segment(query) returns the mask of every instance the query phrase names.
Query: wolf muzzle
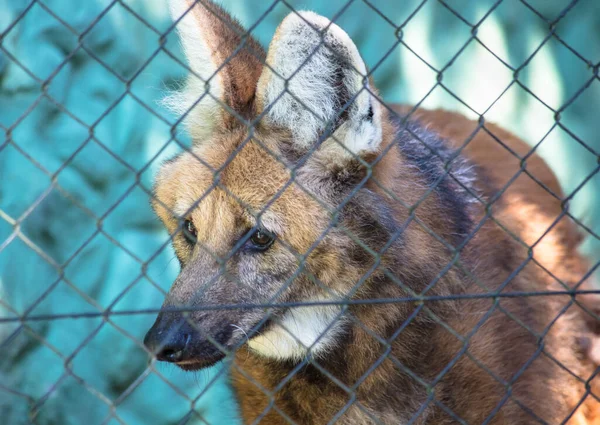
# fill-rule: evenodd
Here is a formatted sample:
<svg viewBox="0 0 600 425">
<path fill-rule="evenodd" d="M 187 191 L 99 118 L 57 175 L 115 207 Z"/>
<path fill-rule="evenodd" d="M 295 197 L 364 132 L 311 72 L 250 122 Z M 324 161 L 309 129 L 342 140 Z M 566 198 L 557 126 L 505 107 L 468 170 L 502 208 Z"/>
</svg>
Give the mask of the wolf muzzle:
<svg viewBox="0 0 600 425">
<path fill-rule="evenodd" d="M 163 313 L 159 314 L 154 324 L 144 337 L 144 344 L 149 351 L 155 355 L 157 360 L 173 363 L 185 370 L 196 370 L 211 366 L 225 357 L 226 352 L 217 345 L 225 345 L 231 336 L 231 327 L 225 327 L 210 338 L 203 332 L 200 324 L 196 324 L 189 318 L 180 313 Z"/>
</svg>

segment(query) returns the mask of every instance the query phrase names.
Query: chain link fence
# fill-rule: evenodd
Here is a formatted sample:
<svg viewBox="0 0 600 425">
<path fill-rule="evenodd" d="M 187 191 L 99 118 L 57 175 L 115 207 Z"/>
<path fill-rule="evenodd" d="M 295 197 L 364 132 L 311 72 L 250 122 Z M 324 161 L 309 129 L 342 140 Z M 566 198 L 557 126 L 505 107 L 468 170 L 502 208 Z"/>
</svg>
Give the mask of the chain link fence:
<svg viewBox="0 0 600 425">
<path fill-rule="evenodd" d="M 4 134 L 0 147 L 0 382 L 0 414 L 8 423 L 63 424 L 88 422 L 106 424 L 163 423 L 230 423 L 240 420 L 226 379 L 231 367 L 249 380 L 254 379 L 218 341 L 211 341 L 228 355 L 225 362 L 190 378 L 147 359 L 149 353 L 142 341 L 179 269 L 170 243 L 186 229 L 185 215 L 171 210 L 181 221 L 168 236 L 150 212 L 149 202 L 158 203 L 152 185 L 161 162 L 181 152 L 194 152 L 182 124 L 190 109 L 175 117 L 156 102 L 168 90 L 180 88 L 191 70 L 176 40 L 177 23 L 170 22 L 164 2 L 114 0 L 92 2 L 84 7 L 69 1 L 34 0 L 0 5 L 6 12 L 0 20 L 0 129 Z M 421 106 L 446 106 L 479 121 L 475 131 L 488 133 L 504 146 L 487 122 L 494 119 L 531 142 L 530 152 L 514 153 L 520 169 L 499 189 L 498 198 L 522 175 L 529 176 L 551 197 L 560 199 L 562 210 L 540 233 L 538 242 L 528 245 L 509 230 L 513 239 L 530 250 L 525 262 L 510 274 L 505 286 L 531 261 L 543 268 L 562 289 L 551 293 L 571 296 L 559 313 L 577 305 L 595 320 L 597 315 L 573 296 L 593 292 L 579 287 L 600 268 L 598 199 L 600 160 L 599 124 L 592 110 L 600 105 L 600 50 L 581 41 L 594 35 L 579 28 L 600 29 L 598 6 L 592 1 L 453 1 L 435 0 L 393 2 L 362 0 L 344 0 L 314 7 L 346 30 L 365 55 L 369 74 L 383 93 L 381 98 Z M 481 227 L 476 225 L 461 244 L 453 246 L 413 214 L 452 172 L 451 160 L 444 164 L 445 173 L 415 202 L 394 199 L 411 213 L 410 221 L 393 232 L 379 252 L 347 228 L 343 232 L 373 258 L 375 271 L 385 251 L 413 224 L 452 251 L 451 260 L 417 293 L 388 271 L 383 272 L 406 292 L 406 297 L 362 300 L 351 297 L 374 272 L 358 278 L 345 299 L 332 302 L 268 302 L 195 307 L 192 311 L 263 309 L 267 314 L 253 330 L 278 319 L 272 313 L 278 307 L 337 305 L 341 315 L 386 347 L 421 313 L 464 343 L 459 355 L 467 353 L 468 341 L 484 325 L 484 319 L 467 335 L 460 335 L 428 310 L 428 303 L 461 298 L 543 297 L 550 294 L 537 291 L 484 294 L 430 295 L 429 290 L 460 264 L 460 251 Z M 575 285 L 563 282 L 530 254 L 539 242 L 567 219 L 576 224 L 592 260 Z M 275 0 L 266 2 L 224 4 L 225 10 L 247 14 L 246 29 L 266 44 L 283 16 L 305 8 L 293 1 Z M 355 405 L 375 423 L 383 423 L 356 400 L 354 391 L 386 360 L 431 390 L 459 358 L 453 358 L 434 381 L 426 382 L 389 353 L 369 366 L 354 386 L 347 386 L 309 355 L 282 382 L 288 382 L 303 366 L 312 365 L 350 395 L 350 401 L 330 419 L 332 424 Z M 420 306 L 388 336 L 381 337 L 347 312 L 359 304 L 416 304 Z M 299 253 L 284 239 L 276 241 L 291 251 L 300 265 L 339 224 L 339 214 L 364 185 L 363 181 L 336 209 L 304 187 L 301 191 L 332 215 L 330 224 L 306 253 Z M 528 161 L 539 152 L 555 169 L 566 191 L 563 196 L 528 170 Z M 412 423 L 433 404 L 458 423 L 467 423 L 432 395 L 416 411 Z M 255 123 L 215 97 L 220 106 L 254 132 Z M 259 219 L 295 180 L 289 179 L 262 210 L 251 213 Z M 235 199 L 247 211 L 254 210 L 217 178 L 214 185 Z M 276 403 L 270 403 L 255 423 L 273 411 L 295 423 Z M 267 144 L 246 136 L 240 150 L 252 140 L 262 146 L 265 155 L 274 155 Z M 493 203 L 462 187 L 490 211 Z M 300 266 L 281 292 L 301 273 L 311 274 Z M 312 274 L 310 280 L 325 291 L 331 290 Z M 273 158 L 294 172 L 285 158 Z M 307 159 L 318 149 L 317 144 L 305 152 Z M 552 324 L 542 332 L 530 330 L 542 339 Z M 501 405 L 483 423 L 491 422 Z M 349 110 L 356 97 L 341 107 Z M 484 68 L 471 67 L 465 57 Z M 186 306 L 167 311 L 191 311 Z M 227 257 L 242 249 L 237 244 Z M 503 225 L 490 213 L 485 217 Z M 238 148 L 225 163 L 234 161 Z M 459 152 L 470 143 L 463 139 Z"/>
</svg>

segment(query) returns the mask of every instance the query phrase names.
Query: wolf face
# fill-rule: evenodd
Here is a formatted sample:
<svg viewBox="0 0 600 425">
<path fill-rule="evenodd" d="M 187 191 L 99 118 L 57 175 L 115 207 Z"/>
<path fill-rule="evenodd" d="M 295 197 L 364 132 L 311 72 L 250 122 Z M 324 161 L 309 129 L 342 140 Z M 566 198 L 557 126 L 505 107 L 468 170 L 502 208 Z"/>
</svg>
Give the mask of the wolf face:
<svg viewBox="0 0 600 425">
<path fill-rule="evenodd" d="M 246 341 L 251 349 L 263 356 L 282 359 L 298 359 L 310 352 L 316 356 L 330 349 L 345 329 L 345 314 L 339 301 L 364 292 L 379 250 L 389 241 L 397 226 L 387 202 L 365 186 L 374 159 L 379 155 L 383 132 L 382 109 L 356 47 L 338 26 L 311 12 L 292 13 L 280 24 L 265 60 L 263 51 L 220 7 L 183 0 L 171 1 L 171 8 L 192 73 L 183 92 L 168 96 L 167 103 L 187 115 L 187 127 L 194 139 L 194 148 L 163 165 L 156 179 L 154 209 L 170 233 L 182 269 L 165 302 L 165 309 L 189 308 L 190 312 L 163 311 L 146 337 L 145 344 L 161 358 L 188 369 L 210 365 Z M 298 307 L 303 302 L 313 306 Z"/>
</svg>

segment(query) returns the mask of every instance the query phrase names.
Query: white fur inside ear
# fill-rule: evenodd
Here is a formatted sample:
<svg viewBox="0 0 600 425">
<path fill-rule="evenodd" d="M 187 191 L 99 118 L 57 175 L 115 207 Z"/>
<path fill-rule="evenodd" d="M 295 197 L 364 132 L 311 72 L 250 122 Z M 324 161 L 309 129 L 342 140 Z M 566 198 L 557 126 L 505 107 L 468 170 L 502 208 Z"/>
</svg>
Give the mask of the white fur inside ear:
<svg viewBox="0 0 600 425">
<path fill-rule="evenodd" d="M 282 360 L 290 359 L 301 360 L 310 352 L 315 356 L 325 353 L 336 344 L 336 339 L 343 330 L 344 320 L 339 317 L 341 310 L 339 306 L 307 306 L 290 309 L 281 319 L 265 332 L 252 338 L 248 342 L 249 347 L 260 355 L 270 358 Z"/>
<path fill-rule="evenodd" d="M 312 146 L 327 127 L 338 120 L 341 108 L 346 107 L 347 120 L 340 124 L 334 135 L 351 153 L 376 150 L 381 140 L 380 106 L 370 93 L 366 67 L 356 47 L 350 38 L 342 29 L 325 18 L 307 11 L 289 14 L 279 27 L 269 50 L 267 62 L 275 73 L 266 66 L 259 82 L 258 97 L 264 109 L 270 108 L 266 118 L 275 124 L 290 129 L 296 142 L 304 148 Z M 347 93 L 348 98 L 354 98 L 350 106 L 340 104 L 340 93 Z"/>
<path fill-rule="evenodd" d="M 185 123 L 192 136 L 200 139 L 209 135 L 222 109 L 217 99 L 222 99 L 223 89 L 219 75 L 214 75 L 218 67 L 213 61 L 211 52 L 205 39 L 206 36 L 198 19 L 195 15 L 200 5 L 190 0 L 169 0 L 170 12 L 180 38 L 181 45 L 191 71 L 184 87 L 177 91 L 168 94 L 161 103 L 179 117 L 186 115 Z"/>
</svg>

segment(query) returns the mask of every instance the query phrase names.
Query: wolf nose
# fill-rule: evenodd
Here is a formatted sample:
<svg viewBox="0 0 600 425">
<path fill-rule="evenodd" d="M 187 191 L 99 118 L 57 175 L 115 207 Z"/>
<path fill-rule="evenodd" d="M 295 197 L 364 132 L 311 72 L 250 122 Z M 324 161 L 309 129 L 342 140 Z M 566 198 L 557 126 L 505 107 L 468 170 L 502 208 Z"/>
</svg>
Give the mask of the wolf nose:
<svg viewBox="0 0 600 425">
<path fill-rule="evenodd" d="M 184 360 L 187 354 L 187 349 L 191 339 L 191 333 L 189 328 L 185 323 L 178 326 L 172 326 L 166 329 L 156 324 L 149 330 L 144 339 L 144 344 L 148 350 L 155 354 L 157 360 L 175 363 Z"/>
<path fill-rule="evenodd" d="M 181 361 L 184 357 L 185 352 L 190 338 L 190 334 L 184 334 L 174 340 L 169 341 L 168 343 L 162 346 L 156 354 L 157 359 L 161 361 L 173 362 L 177 362 Z"/>
</svg>

